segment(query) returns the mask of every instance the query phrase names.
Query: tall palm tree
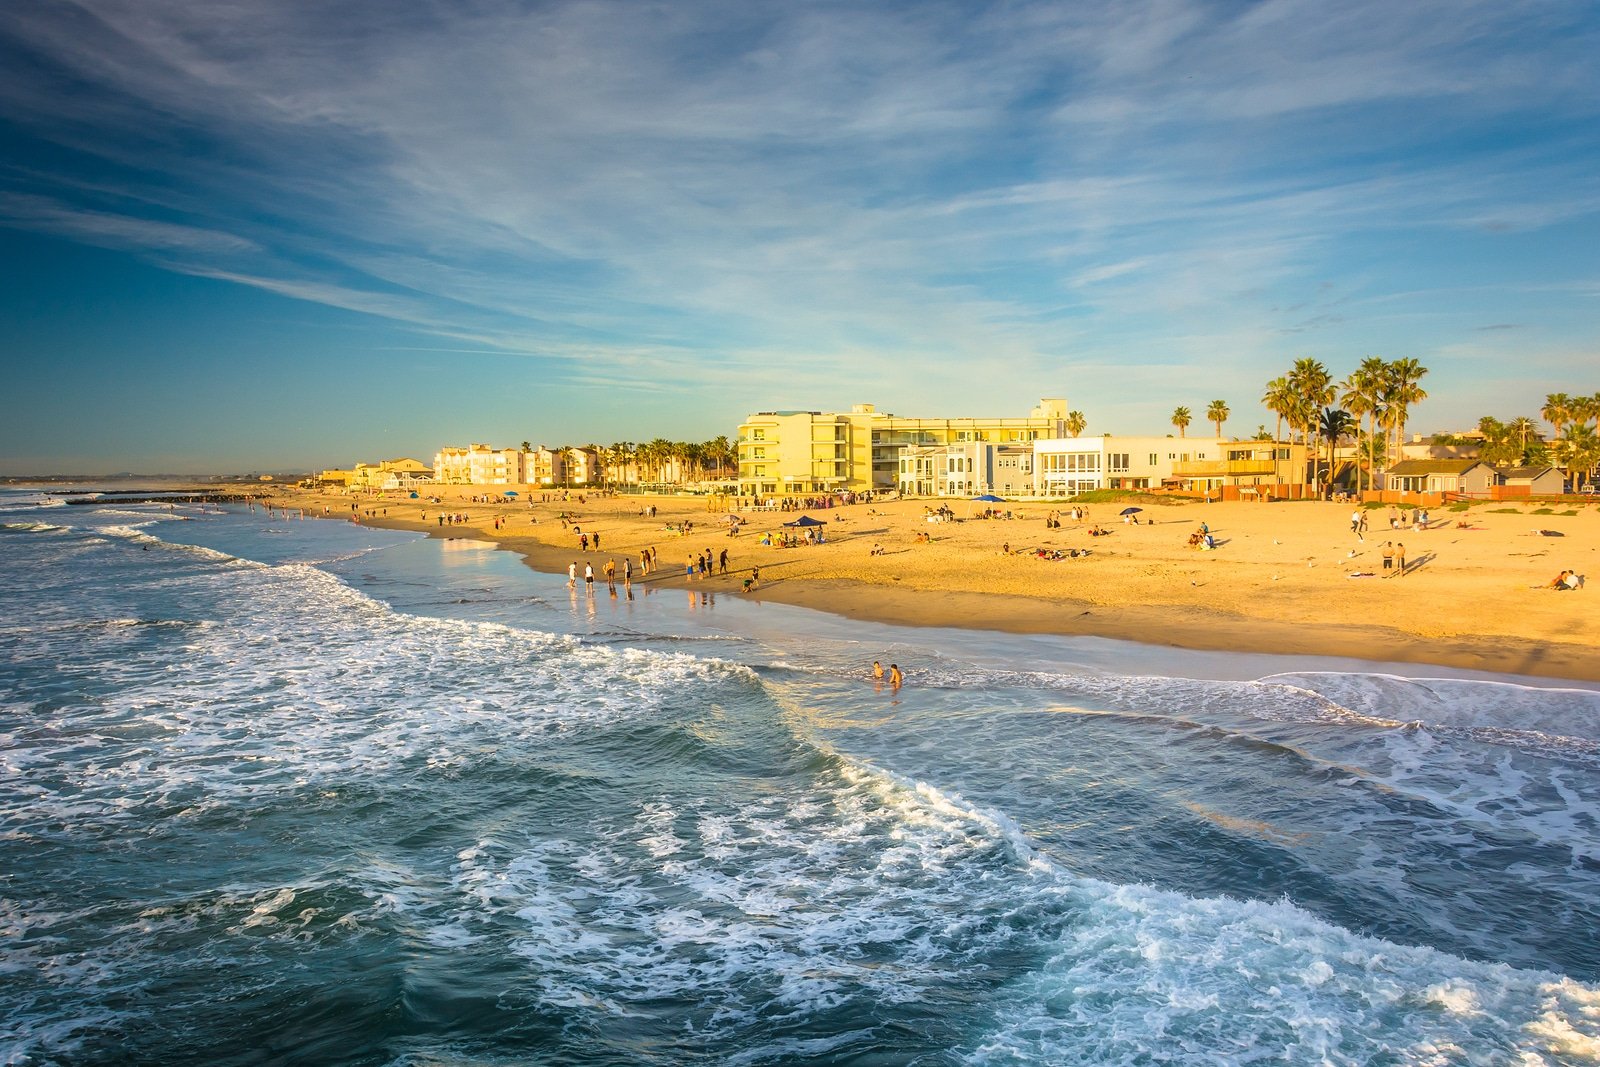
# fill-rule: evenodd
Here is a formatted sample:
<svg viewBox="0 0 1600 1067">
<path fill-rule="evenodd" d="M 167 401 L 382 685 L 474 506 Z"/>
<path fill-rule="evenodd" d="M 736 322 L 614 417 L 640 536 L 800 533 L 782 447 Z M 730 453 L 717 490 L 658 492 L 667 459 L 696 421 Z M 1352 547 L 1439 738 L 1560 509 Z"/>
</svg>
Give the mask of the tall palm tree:
<svg viewBox="0 0 1600 1067">
<path fill-rule="evenodd" d="M 1572 399 L 1565 393 L 1553 393 L 1547 395 L 1540 415 L 1553 426 L 1555 438 L 1561 438 L 1564 425 L 1572 419 Z"/>
<path fill-rule="evenodd" d="M 1206 418 L 1215 424 L 1217 437 L 1222 438 L 1222 427 L 1231 414 L 1229 407 L 1224 400 L 1213 400 L 1208 407 Z"/>
<path fill-rule="evenodd" d="M 1575 490 L 1581 489 L 1584 481 L 1590 477 L 1596 466 L 1600 464 L 1600 433 L 1588 426 L 1586 421 L 1581 423 L 1575 421 L 1568 425 L 1558 446 L 1558 453 Z"/>
<path fill-rule="evenodd" d="M 1571 402 L 1572 416 L 1574 421 L 1585 424 L 1591 421 L 1600 421 L 1600 392 L 1590 396 L 1574 398 Z"/>
<path fill-rule="evenodd" d="M 635 457 L 634 446 L 631 442 L 619 441 L 611 445 L 611 453 L 619 475 L 619 481 L 625 484 L 629 482 L 629 469 Z"/>
<path fill-rule="evenodd" d="M 1384 399 L 1390 414 L 1389 421 L 1394 442 L 1392 454 L 1399 456 L 1404 442 L 1405 427 L 1410 406 L 1426 399 L 1428 394 L 1421 388 L 1419 382 L 1429 371 L 1415 359 L 1408 358 L 1389 362 Z"/>
<path fill-rule="evenodd" d="M 1369 428 L 1366 438 L 1368 456 L 1367 469 L 1367 490 L 1375 486 L 1376 446 L 1375 438 L 1378 422 L 1383 410 L 1382 397 L 1385 361 L 1378 357 L 1366 357 L 1356 371 L 1352 372 L 1341 386 L 1343 392 L 1339 402 L 1359 421 L 1363 417 L 1369 418 Z"/>
<path fill-rule="evenodd" d="M 1279 443 L 1282 437 L 1282 426 L 1286 416 L 1291 407 L 1292 399 L 1287 377 L 1281 376 L 1268 381 L 1262 399 L 1262 404 L 1277 417 L 1273 436 L 1274 448 L 1274 484 L 1281 482 L 1278 463 Z"/>
<path fill-rule="evenodd" d="M 1269 431 L 1264 424 L 1259 424 L 1253 433 L 1251 439 L 1255 441 L 1262 441 L 1267 439 L 1269 435 Z"/>
<path fill-rule="evenodd" d="M 1337 445 L 1339 440 L 1353 431 L 1358 425 L 1347 410 L 1329 407 L 1323 409 L 1319 418 L 1319 438 L 1327 441 L 1329 448 L 1329 482 L 1331 483 L 1334 474 L 1337 458 Z"/>
<path fill-rule="evenodd" d="M 1171 422 L 1179 431 L 1180 437 L 1186 437 L 1186 427 L 1191 423 L 1191 413 L 1189 408 L 1180 406 L 1172 413 Z"/>
<path fill-rule="evenodd" d="M 1075 438 L 1079 437 L 1086 427 L 1086 418 L 1081 411 L 1073 411 L 1068 413 L 1064 421 L 1065 428 L 1071 437 Z"/>
<path fill-rule="evenodd" d="M 1313 460 L 1313 469 L 1320 459 L 1320 447 L 1312 445 L 1318 439 L 1318 426 L 1322 410 L 1333 403 L 1336 396 L 1330 373 L 1320 361 L 1309 358 L 1297 359 L 1287 378 L 1294 400 L 1292 411 L 1291 426 L 1297 423 L 1306 444 L 1318 448 Z"/>
</svg>

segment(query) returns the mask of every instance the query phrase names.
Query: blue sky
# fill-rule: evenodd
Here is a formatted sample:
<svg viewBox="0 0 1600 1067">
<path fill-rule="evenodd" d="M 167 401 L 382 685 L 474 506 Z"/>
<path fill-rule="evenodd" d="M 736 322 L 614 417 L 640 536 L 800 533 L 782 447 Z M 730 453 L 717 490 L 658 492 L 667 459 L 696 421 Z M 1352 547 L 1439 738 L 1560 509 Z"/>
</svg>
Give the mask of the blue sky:
<svg viewBox="0 0 1600 1067">
<path fill-rule="evenodd" d="M 1022 415 L 1042 396 L 1066 396 L 1095 432 L 1165 433 L 1172 408 L 1229 400 L 1235 435 L 1271 420 L 1258 404 L 1264 381 L 1308 355 L 1344 375 L 1364 356 L 1416 357 L 1432 370 L 1412 426 L 1424 431 L 1537 412 L 1545 393 L 1600 390 L 1600 8 L 1585 2 L 962 3 L 466 3 L 137 0 L 17 0 L 0 9 L 0 252 L 7 266 L 0 307 L 9 417 L 0 421 L 0 471 L 302 469 L 401 454 L 429 456 L 439 444 L 699 439 L 732 432 L 747 411 L 872 403 L 904 415 Z"/>
</svg>

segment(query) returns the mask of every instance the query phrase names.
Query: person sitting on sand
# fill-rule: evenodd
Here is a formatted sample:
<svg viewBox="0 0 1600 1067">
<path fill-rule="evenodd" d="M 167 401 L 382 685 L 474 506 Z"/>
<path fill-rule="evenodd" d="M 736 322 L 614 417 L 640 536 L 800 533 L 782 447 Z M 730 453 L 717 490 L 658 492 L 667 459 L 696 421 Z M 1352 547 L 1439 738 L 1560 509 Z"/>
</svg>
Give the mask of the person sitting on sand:
<svg viewBox="0 0 1600 1067">
<path fill-rule="evenodd" d="M 1574 572 L 1569 569 L 1563 569 L 1546 587 L 1553 590 L 1562 591 L 1576 589 L 1578 585 L 1578 580 Z"/>
</svg>

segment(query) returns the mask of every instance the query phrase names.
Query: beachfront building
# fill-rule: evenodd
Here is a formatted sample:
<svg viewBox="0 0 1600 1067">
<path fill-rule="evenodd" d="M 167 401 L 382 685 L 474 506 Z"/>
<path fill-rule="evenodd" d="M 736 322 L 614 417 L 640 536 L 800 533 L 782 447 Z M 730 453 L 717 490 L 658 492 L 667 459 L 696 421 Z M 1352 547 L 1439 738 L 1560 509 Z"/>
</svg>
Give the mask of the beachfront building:
<svg viewBox="0 0 1600 1067">
<path fill-rule="evenodd" d="M 349 486 L 355 476 L 355 471 L 348 469 L 325 469 L 317 475 L 317 481 L 326 485 Z"/>
<path fill-rule="evenodd" d="M 1036 441 L 1033 446 L 1034 495 L 1045 497 L 1069 497 L 1102 489 L 1148 489 L 1178 485 L 1175 469 L 1178 465 L 1222 459 L 1227 441 L 1219 438 L 1189 438 L 1104 435 Z"/>
<path fill-rule="evenodd" d="M 1393 464 L 1385 474 L 1385 489 L 1401 492 L 1425 493 L 1462 494 L 1487 498 L 1498 481 L 1494 467 L 1474 459 L 1453 460 L 1408 460 Z"/>
<path fill-rule="evenodd" d="M 1551 466 L 1540 466 L 1515 466 L 1495 468 L 1499 489 L 1496 495 L 1503 499 L 1524 496 L 1551 496 L 1564 494 L 1566 481 L 1561 469 Z"/>
<path fill-rule="evenodd" d="M 739 426 L 737 444 L 739 493 L 760 497 L 812 494 L 848 490 L 858 492 L 895 489 L 901 482 L 901 451 L 970 442 L 1023 446 L 1040 439 L 1063 436 L 1066 401 L 1047 397 L 1025 418 L 908 418 L 877 411 L 873 404 L 859 404 L 846 414 L 811 411 L 771 411 L 752 414 Z"/>
<path fill-rule="evenodd" d="M 899 453 L 897 487 L 903 496 L 967 497 L 988 494 L 1006 497 L 1031 495 L 1033 491 L 1033 467 L 1034 453 L 1032 445 L 999 445 L 976 440 L 948 445 L 901 449 Z"/>
<path fill-rule="evenodd" d="M 391 490 L 414 487 L 419 482 L 432 480 L 432 471 L 426 464 L 414 459 L 403 457 L 381 461 L 375 464 L 356 463 L 349 484 L 350 488 L 365 491 Z"/>
<path fill-rule="evenodd" d="M 1298 481 L 1308 468 L 1310 453 L 1305 444 L 1267 441 L 1229 441 L 1210 439 L 1204 448 L 1197 448 L 1191 453 L 1183 449 L 1176 449 L 1177 458 L 1172 460 L 1168 483 L 1184 490 L 1222 496 L 1225 489 L 1236 489 L 1244 497 L 1252 497 L 1274 485 Z M 1169 439 L 1167 445 L 1185 445 L 1197 439 Z"/>
<path fill-rule="evenodd" d="M 495 449 L 485 444 L 473 444 L 465 448 L 447 446 L 441 449 L 434 458 L 434 481 L 444 484 L 493 485 L 525 484 L 524 453 L 518 448 Z"/>
</svg>

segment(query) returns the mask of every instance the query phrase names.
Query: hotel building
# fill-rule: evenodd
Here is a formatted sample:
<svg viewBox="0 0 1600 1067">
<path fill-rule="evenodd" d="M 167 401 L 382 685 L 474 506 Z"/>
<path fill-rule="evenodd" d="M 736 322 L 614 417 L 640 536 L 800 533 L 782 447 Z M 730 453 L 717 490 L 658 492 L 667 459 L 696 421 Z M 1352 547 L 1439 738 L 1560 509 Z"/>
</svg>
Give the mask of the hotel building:
<svg viewBox="0 0 1600 1067">
<path fill-rule="evenodd" d="M 434 457 L 434 481 L 445 484 L 497 485 L 516 485 L 525 483 L 524 453 L 519 449 L 494 449 L 485 444 L 472 444 L 465 448 L 445 446 Z"/>
</svg>

